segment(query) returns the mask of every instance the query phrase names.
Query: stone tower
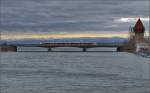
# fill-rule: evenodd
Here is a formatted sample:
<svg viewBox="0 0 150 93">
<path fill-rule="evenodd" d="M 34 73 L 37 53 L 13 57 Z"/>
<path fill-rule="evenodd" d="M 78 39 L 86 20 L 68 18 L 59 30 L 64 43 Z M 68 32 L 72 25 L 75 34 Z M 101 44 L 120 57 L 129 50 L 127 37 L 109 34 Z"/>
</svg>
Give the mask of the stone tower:
<svg viewBox="0 0 150 93">
<path fill-rule="evenodd" d="M 144 36 L 145 28 L 141 20 L 140 21 L 140 17 L 133 28 L 134 35 L 133 39 L 134 37 L 134 42 L 137 43 L 143 43 L 144 41 Z"/>
<path fill-rule="evenodd" d="M 137 51 L 138 48 L 143 48 L 144 45 L 145 47 L 145 41 L 144 36 L 145 28 L 141 20 L 139 19 L 141 18 L 139 18 L 135 25 L 135 26 L 130 28 L 130 38 L 128 43 L 127 43 L 122 47 L 118 47 L 117 50 L 118 51 L 132 52 L 132 53 Z"/>
</svg>

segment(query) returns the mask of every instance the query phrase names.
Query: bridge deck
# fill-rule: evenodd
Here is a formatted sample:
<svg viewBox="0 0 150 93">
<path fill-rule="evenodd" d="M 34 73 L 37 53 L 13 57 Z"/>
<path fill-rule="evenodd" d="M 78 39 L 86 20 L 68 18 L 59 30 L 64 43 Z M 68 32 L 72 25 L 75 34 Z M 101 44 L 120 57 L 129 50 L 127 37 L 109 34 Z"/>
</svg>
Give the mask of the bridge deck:
<svg viewBox="0 0 150 93">
<path fill-rule="evenodd" d="M 18 47 L 20 46 L 21 47 L 47 47 L 45 48 L 54 47 L 82 47 L 80 48 L 84 47 L 88 48 L 97 47 L 115 47 L 124 46 L 124 44 L 122 43 L 45 43 L 41 44 L 28 44 L 14 45 Z"/>
</svg>

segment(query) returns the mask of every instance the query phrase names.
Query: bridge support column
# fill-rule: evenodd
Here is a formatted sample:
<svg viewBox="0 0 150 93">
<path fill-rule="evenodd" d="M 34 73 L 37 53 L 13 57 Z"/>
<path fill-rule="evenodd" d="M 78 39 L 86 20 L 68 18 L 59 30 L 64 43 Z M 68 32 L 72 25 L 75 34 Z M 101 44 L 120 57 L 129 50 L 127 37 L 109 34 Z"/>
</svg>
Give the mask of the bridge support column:
<svg viewBox="0 0 150 93">
<path fill-rule="evenodd" d="M 126 47 L 117 47 L 117 52 L 129 52 L 130 50 Z"/>
<path fill-rule="evenodd" d="M 122 50 L 122 47 L 117 47 L 116 51 L 119 52 L 123 51 Z"/>
<path fill-rule="evenodd" d="M 87 50 L 87 48 L 83 48 L 83 50 L 81 51 L 86 52 Z"/>
<path fill-rule="evenodd" d="M 48 48 L 48 52 L 52 52 L 52 48 Z"/>
</svg>

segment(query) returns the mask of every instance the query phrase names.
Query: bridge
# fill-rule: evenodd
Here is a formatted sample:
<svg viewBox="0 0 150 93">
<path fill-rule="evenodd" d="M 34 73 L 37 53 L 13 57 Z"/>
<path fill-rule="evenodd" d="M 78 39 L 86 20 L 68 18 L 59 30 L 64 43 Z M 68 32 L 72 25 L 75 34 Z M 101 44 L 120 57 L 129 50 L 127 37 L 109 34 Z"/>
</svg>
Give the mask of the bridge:
<svg viewBox="0 0 150 93">
<path fill-rule="evenodd" d="M 48 51 L 52 51 L 52 48 L 55 47 L 75 47 L 82 48 L 82 51 L 85 52 L 86 52 L 88 48 L 102 47 L 120 47 L 124 45 L 123 43 L 45 43 L 41 45 L 40 46 L 40 47 L 44 47 L 48 48 Z"/>
<path fill-rule="evenodd" d="M 4 49 L 2 50 L 6 50 L 5 48 L 8 48 L 7 51 L 9 48 L 11 52 L 12 49 L 12 51 L 16 51 L 17 53 L 17 47 L 42 47 L 47 48 L 49 52 L 52 51 L 52 48 L 59 47 L 73 47 L 82 48 L 82 51 L 85 52 L 86 52 L 88 48 L 103 47 L 107 47 L 111 48 L 112 47 L 117 48 L 117 52 L 119 47 L 123 47 L 124 45 L 124 43 L 116 43 L 118 42 L 108 43 L 102 42 L 100 43 L 49 43 L 35 44 L 20 44 L 6 45 L 2 45 L 0 46 Z"/>
</svg>

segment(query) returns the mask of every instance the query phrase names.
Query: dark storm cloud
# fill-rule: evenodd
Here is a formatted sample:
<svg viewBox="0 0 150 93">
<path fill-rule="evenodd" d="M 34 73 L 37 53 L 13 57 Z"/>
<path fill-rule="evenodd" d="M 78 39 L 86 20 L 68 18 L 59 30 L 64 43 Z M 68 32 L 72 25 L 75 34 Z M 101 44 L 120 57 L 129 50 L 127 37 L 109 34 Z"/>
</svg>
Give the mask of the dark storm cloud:
<svg viewBox="0 0 150 93">
<path fill-rule="evenodd" d="M 124 17 L 139 17 L 137 16 L 147 17 L 148 15 L 148 1 L 146 0 L 94 0 L 1 0 L 1 16 L 0 20 L 2 29 L 3 28 L 7 27 L 15 27 L 19 29 L 20 28 L 27 28 L 32 29 L 29 31 L 33 31 L 35 30 L 30 27 L 37 27 L 42 29 L 43 28 L 41 31 L 45 30 L 45 27 L 47 32 L 49 28 L 52 31 L 56 31 L 56 32 L 58 31 L 56 30 L 69 32 L 78 30 L 79 31 L 93 31 L 91 30 L 98 31 L 123 31 L 128 30 L 128 26 L 134 24 L 132 23 L 128 23 L 130 24 L 124 23 L 120 24 L 119 22 L 113 20 Z"/>
</svg>

